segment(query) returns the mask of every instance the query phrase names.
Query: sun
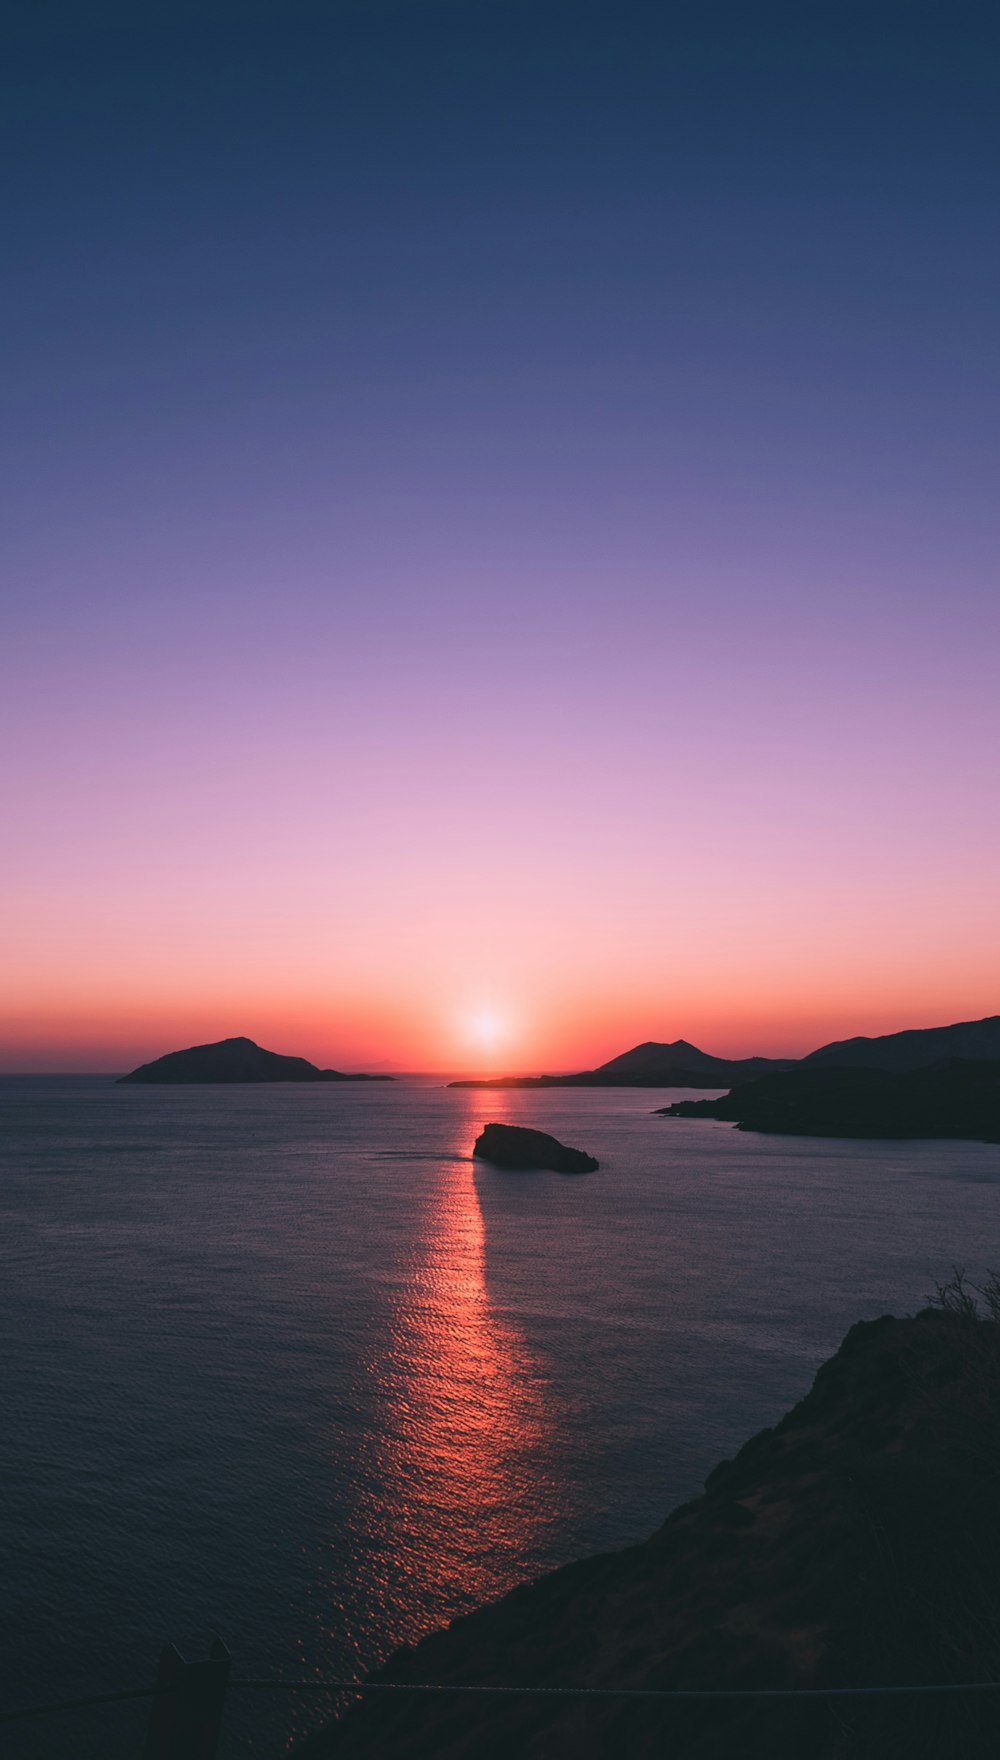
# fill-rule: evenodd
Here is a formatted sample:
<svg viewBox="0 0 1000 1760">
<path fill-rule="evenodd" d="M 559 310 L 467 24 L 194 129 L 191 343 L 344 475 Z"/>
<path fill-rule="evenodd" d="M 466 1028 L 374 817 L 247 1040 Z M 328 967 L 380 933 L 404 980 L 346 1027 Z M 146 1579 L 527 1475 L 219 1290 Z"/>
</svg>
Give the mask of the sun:
<svg viewBox="0 0 1000 1760">
<path fill-rule="evenodd" d="M 479 1006 L 469 1012 L 466 1021 L 467 1038 L 484 1051 L 496 1051 L 510 1039 L 512 1030 L 509 1018 L 498 1008 L 491 1006 Z"/>
</svg>

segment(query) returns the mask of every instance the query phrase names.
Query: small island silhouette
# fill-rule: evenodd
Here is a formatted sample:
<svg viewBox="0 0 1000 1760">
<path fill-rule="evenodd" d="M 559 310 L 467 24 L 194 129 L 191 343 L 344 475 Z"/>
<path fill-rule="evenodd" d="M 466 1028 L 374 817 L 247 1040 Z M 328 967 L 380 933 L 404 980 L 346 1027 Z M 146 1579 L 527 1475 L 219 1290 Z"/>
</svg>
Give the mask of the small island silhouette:
<svg viewBox="0 0 1000 1760">
<path fill-rule="evenodd" d="M 391 1081 L 389 1075 L 349 1074 L 330 1069 L 321 1069 L 302 1057 L 282 1055 L 263 1048 L 247 1037 L 234 1037 L 169 1053 L 118 1078 L 119 1084 L 227 1084 L 312 1082 Z"/>
<path fill-rule="evenodd" d="M 563 1173 L 579 1173 L 595 1171 L 599 1165 L 597 1159 L 583 1151 L 563 1144 L 553 1136 L 540 1130 L 489 1121 L 476 1141 L 473 1153 L 475 1157 L 505 1168 L 518 1170 L 546 1169 Z"/>
</svg>

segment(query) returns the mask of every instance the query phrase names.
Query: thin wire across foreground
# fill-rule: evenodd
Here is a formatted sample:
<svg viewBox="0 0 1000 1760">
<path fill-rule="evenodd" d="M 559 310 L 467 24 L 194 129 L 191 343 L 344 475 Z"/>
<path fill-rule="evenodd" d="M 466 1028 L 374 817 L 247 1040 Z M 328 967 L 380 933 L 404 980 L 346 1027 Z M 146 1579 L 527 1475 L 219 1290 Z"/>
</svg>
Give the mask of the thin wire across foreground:
<svg viewBox="0 0 1000 1760">
<path fill-rule="evenodd" d="M 682 1689 L 570 1686 L 541 1686 L 335 1681 L 302 1682 L 268 1679 L 237 1679 L 229 1681 L 228 1688 L 267 1691 L 318 1692 L 334 1694 L 396 1693 L 490 1695 L 550 1698 L 645 1699 L 672 1701 L 739 1701 L 921 1695 L 949 1695 L 1000 1691 L 1000 1681 L 824 1687 L 812 1688 Z M 171 1687 L 150 1687 L 46 1704 L 0 1713 L 0 1723 L 116 1703 L 152 1698 L 171 1692 Z"/>
</svg>

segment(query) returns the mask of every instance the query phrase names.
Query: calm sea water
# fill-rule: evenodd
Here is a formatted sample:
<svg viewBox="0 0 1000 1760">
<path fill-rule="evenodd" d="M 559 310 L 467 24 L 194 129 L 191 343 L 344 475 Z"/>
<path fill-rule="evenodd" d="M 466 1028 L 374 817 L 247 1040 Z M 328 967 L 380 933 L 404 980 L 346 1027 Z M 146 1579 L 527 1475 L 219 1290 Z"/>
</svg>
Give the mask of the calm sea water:
<svg viewBox="0 0 1000 1760">
<path fill-rule="evenodd" d="M 956 1261 L 974 1271 L 1000 1264 L 1000 1148 L 969 1144 L 875 1144 L 745 1136 L 724 1125 L 653 1118 L 654 1091 L 483 1094 L 406 1081 L 382 1087 L 118 1088 L 103 1080 L 0 1080 L 0 1322 L 4 1357 L 2 1641 L 3 1698 L 16 1704 L 146 1683 L 164 1638 L 193 1654 L 218 1630 L 244 1673 L 319 1679 L 355 1673 L 397 1645 L 554 1563 L 645 1536 L 720 1458 L 794 1402 L 854 1319 L 913 1309 Z M 5 1760 L 72 1752 L 76 1760 L 135 1760 L 145 1712 L 85 1712 L 5 1733 Z M 503 1173 L 470 1161 L 475 1134 L 490 1117 L 535 1124 L 600 1157 L 591 1177 Z M 323 1701 L 230 1696 L 226 1755 L 276 1757 L 323 1715 Z"/>
</svg>

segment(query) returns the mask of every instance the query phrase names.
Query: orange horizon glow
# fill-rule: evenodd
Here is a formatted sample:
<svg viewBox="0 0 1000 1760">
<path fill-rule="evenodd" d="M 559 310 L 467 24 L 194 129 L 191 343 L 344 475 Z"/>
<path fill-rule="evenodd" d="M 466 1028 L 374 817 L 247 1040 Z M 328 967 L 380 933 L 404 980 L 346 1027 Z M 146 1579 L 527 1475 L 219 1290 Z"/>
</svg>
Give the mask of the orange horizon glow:
<svg viewBox="0 0 1000 1760">
<path fill-rule="evenodd" d="M 995 792 L 995 674 L 986 627 L 960 645 L 937 599 L 847 614 L 831 583 L 797 623 L 795 597 L 740 574 L 746 601 L 729 605 L 719 641 L 707 585 L 690 628 L 635 589 L 606 601 L 596 592 L 568 618 L 554 598 L 543 620 L 425 632 L 408 600 L 374 623 L 309 647 L 264 616 L 208 631 L 172 606 L 169 654 L 152 642 L 80 658 L 60 625 L 26 659 L 0 712 L 20 729 L 20 768 L 5 780 L 0 1070 L 122 1071 L 176 1048 L 238 1034 L 333 1067 L 500 1074 L 588 1068 L 642 1041 L 684 1038 L 717 1055 L 802 1054 L 831 1039 L 983 1017 L 1000 1009 L 1000 941 L 995 930 L 1000 821 L 988 808 Z M 483 620 L 510 601 L 500 579 L 476 599 Z M 60 703 L 60 720 L 38 711 L 50 697 Z"/>
<path fill-rule="evenodd" d="M 796 698 L 796 736 L 812 750 L 780 747 L 774 726 L 758 733 L 739 677 L 716 679 L 706 709 L 689 701 L 684 750 L 698 754 L 681 778 L 663 775 L 662 754 L 637 774 L 620 739 L 567 704 L 559 719 L 467 712 L 468 741 L 454 740 L 427 701 L 415 704 L 406 745 L 357 707 L 350 775 L 329 771 L 336 730 L 295 762 L 262 731 L 204 729 L 215 767 L 178 769 L 174 724 L 155 717 L 133 753 L 113 712 L 88 729 L 85 762 L 72 750 L 33 748 L 38 786 L 27 776 L 8 803 L 0 1071 L 121 1071 L 182 1046 L 243 1034 L 268 1047 L 338 1068 L 510 1074 L 589 1068 L 642 1041 L 684 1038 L 717 1055 L 800 1055 L 832 1039 L 984 1017 L 1000 1010 L 995 874 L 1000 866 L 1000 822 L 984 810 L 992 780 L 984 703 L 967 684 L 944 705 L 968 746 L 957 788 L 954 763 L 924 752 L 918 787 L 892 698 L 830 756 L 828 717 Z M 671 720 L 649 677 L 630 733 L 654 747 L 653 714 Z M 740 741 L 713 731 L 711 707 L 724 685 L 730 720 L 746 717 Z M 531 772 L 532 742 L 547 752 L 561 782 Z"/>
<path fill-rule="evenodd" d="M 468 1077 L 570 1072 L 594 1067 L 644 1041 L 668 1042 L 682 1038 L 719 1057 L 801 1056 L 832 1040 L 950 1024 L 1000 1013 L 997 991 L 984 983 L 961 992 L 921 993 L 891 1007 L 880 995 L 832 996 L 825 1007 L 803 1008 L 797 995 L 770 995 L 755 1009 L 751 999 L 738 1008 L 704 995 L 679 1000 L 668 1010 L 642 997 L 632 1006 L 622 997 L 569 998 L 565 1003 L 518 1003 L 518 1027 L 481 1038 L 469 1029 L 469 1012 L 419 1014 L 385 1005 L 328 1006 L 308 997 L 296 1006 L 248 997 L 192 1006 L 171 998 L 159 1006 L 139 1006 L 130 998 L 95 1009 L 23 1010 L 0 1023 L 0 1074 L 63 1073 L 117 1074 L 173 1050 L 244 1034 L 271 1051 L 304 1056 L 323 1067 L 393 1073 L 438 1073 Z"/>
</svg>

